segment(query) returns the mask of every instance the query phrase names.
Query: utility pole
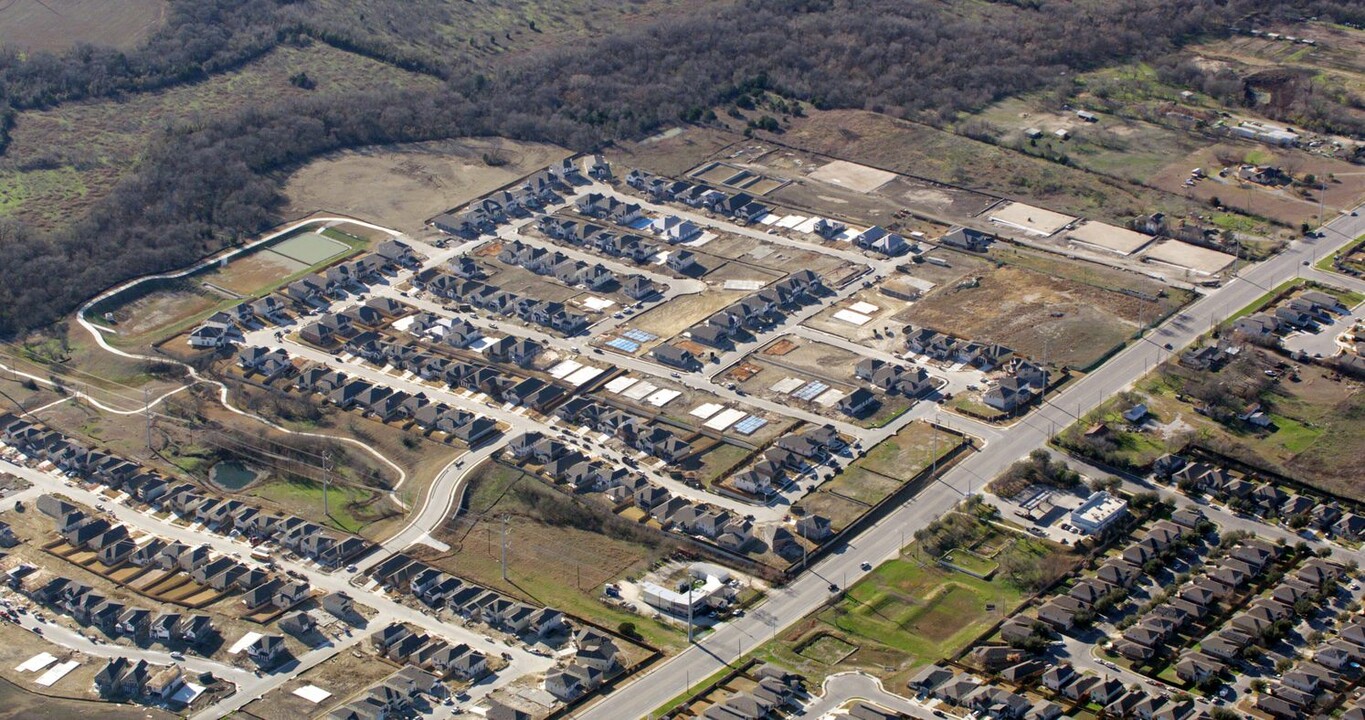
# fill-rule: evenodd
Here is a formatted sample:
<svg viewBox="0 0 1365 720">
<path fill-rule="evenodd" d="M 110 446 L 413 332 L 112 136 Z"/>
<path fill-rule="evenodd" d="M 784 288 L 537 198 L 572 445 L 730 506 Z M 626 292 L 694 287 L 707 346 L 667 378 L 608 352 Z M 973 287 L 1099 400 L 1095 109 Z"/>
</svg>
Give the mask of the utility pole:
<svg viewBox="0 0 1365 720">
<path fill-rule="evenodd" d="M 322 492 L 324 507 L 324 516 L 330 518 L 329 495 L 330 474 L 331 466 L 330 453 L 324 454 L 323 459 Z"/>
<path fill-rule="evenodd" d="M 152 448 L 152 419 L 150 410 L 149 389 L 145 386 L 143 389 L 146 443 L 146 447 L 149 452 Z"/>
<path fill-rule="evenodd" d="M 508 522 L 508 515 L 504 514 L 503 519 L 503 525 L 501 551 L 501 572 L 503 581 L 508 581 L 507 568 L 507 544 Z"/>
</svg>

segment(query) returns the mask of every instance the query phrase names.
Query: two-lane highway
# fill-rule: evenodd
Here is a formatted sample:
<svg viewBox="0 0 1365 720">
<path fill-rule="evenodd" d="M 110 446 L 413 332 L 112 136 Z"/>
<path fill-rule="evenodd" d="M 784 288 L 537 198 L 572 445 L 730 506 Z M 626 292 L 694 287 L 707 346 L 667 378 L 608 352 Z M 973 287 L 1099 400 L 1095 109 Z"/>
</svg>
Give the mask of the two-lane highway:
<svg viewBox="0 0 1365 720">
<path fill-rule="evenodd" d="M 1275 257 L 1243 269 L 1235 279 L 1198 300 L 1111 359 L 1106 365 L 1054 396 L 1026 422 L 1018 422 L 980 452 L 970 456 L 906 504 L 822 560 L 807 573 L 772 594 L 766 602 L 742 618 L 717 627 L 713 633 L 575 716 L 587 720 L 647 717 L 651 711 L 688 689 L 688 684 L 707 677 L 829 600 L 831 582 L 842 588 L 864 576 L 860 563 L 878 564 L 898 554 L 904 539 L 953 507 L 970 488 L 978 488 L 1032 450 L 1044 446 L 1053 428 L 1064 427 L 1136 381 L 1150 369 L 1227 317 L 1299 273 L 1303 262 L 1336 250 L 1365 233 L 1365 218 L 1343 214 L 1324 227 L 1326 237 L 1296 241 Z"/>
</svg>

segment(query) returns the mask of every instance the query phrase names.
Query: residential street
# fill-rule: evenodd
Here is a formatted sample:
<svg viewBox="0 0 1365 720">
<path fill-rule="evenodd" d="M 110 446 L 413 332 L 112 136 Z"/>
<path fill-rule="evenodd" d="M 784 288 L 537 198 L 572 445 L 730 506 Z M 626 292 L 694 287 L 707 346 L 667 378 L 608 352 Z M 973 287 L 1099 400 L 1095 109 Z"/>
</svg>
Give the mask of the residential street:
<svg viewBox="0 0 1365 720">
<path fill-rule="evenodd" d="M 1049 399 L 1046 405 L 952 469 L 941 481 L 927 488 L 909 502 L 818 563 L 811 571 L 774 593 L 764 604 L 737 620 L 717 628 L 715 632 L 575 716 L 588 720 L 641 717 L 687 689 L 687 678 L 705 678 L 729 662 L 828 601 L 830 582 L 844 588 L 864 575 L 859 563 L 867 562 L 875 566 L 899 553 L 902 537 L 928 524 L 963 498 L 970 486 L 981 487 L 1029 451 L 1045 445 L 1051 427 L 1062 428 L 1116 393 L 1127 388 L 1151 367 L 1190 343 L 1209 328 L 1296 274 L 1303 260 L 1338 249 L 1365 232 L 1365 217 L 1342 215 L 1329 223 L 1326 238 L 1297 240 L 1276 257 L 1243 269 L 1239 276 L 1195 302 L 1114 357 L 1101 368 Z"/>
</svg>

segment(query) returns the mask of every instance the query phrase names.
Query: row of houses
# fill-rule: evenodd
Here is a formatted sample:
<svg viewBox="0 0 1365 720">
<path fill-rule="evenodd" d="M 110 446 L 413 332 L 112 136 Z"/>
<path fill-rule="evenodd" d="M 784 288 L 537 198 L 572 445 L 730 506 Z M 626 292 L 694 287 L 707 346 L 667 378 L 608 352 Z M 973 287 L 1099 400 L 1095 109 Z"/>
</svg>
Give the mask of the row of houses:
<svg viewBox="0 0 1365 720">
<path fill-rule="evenodd" d="M 509 217 L 524 217 L 563 200 L 563 194 L 586 181 L 579 169 L 568 159 L 530 177 L 520 185 L 479 200 L 460 211 L 444 213 L 433 218 L 429 224 L 439 230 L 448 234 L 471 238 L 496 232 L 497 226 L 508 222 Z"/>
<path fill-rule="evenodd" d="M 300 329 L 299 338 L 320 348 L 327 348 L 355 337 L 367 331 L 376 329 L 411 312 L 411 307 L 390 298 L 376 297 L 338 312 L 323 313 Z"/>
<path fill-rule="evenodd" d="M 686 334 L 692 340 L 703 345 L 724 350 L 731 349 L 737 336 L 769 328 L 781 319 L 783 311 L 817 301 L 826 290 L 823 278 L 812 270 L 801 270 L 791 274 L 782 280 L 739 300 L 708 317 L 704 322 L 691 328 Z"/>
<path fill-rule="evenodd" d="M 446 640 L 426 634 L 406 624 L 392 623 L 371 634 L 369 640 L 372 649 L 377 653 L 395 662 L 425 669 L 443 678 L 453 678 L 464 681 L 478 680 L 489 673 L 488 657 L 482 652 L 474 649 L 464 643 L 452 644 Z"/>
<path fill-rule="evenodd" d="M 541 300 L 529 296 L 525 297 L 503 290 L 497 286 L 474 280 L 461 279 L 447 273 L 434 273 L 424 278 L 415 276 L 413 282 L 415 286 L 434 295 L 507 317 L 516 317 L 527 323 L 547 327 L 568 335 L 574 335 L 585 329 L 590 323 L 586 315 L 570 311 L 564 303 Z"/>
<path fill-rule="evenodd" d="M 1000 720 L 1054 720 L 1062 715 L 1062 708 L 1049 701 L 1033 702 L 1020 695 L 989 683 L 977 675 L 936 664 L 925 668 L 908 681 L 907 687 L 918 696 L 928 696 L 970 711 L 980 717 L 996 718 Z M 1027 667 L 1016 669 L 1012 665 L 1004 674 L 1022 679 L 1032 671 Z"/>
<path fill-rule="evenodd" d="M 0 441 L 18 450 L 36 462 L 49 462 L 62 472 L 124 492 L 139 502 L 168 510 L 189 521 L 200 523 L 209 530 L 259 541 L 273 541 L 327 567 L 338 567 L 369 550 L 372 545 L 358 537 L 338 534 L 295 516 L 268 513 L 258 507 L 237 499 L 226 499 L 210 495 L 192 483 L 173 481 L 139 465 L 102 450 L 91 449 L 54 431 L 10 414 L 0 416 Z"/>
<path fill-rule="evenodd" d="M 902 330 L 902 335 L 905 340 L 906 349 L 913 354 L 926 356 L 934 360 L 946 363 L 962 363 L 986 372 L 1003 365 L 1014 358 L 1014 351 L 1002 345 L 981 343 L 964 339 L 928 328 L 906 325 Z"/>
<path fill-rule="evenodd" d="M 300 393 L 321 395 L 329 402 L 343 409 L 369 415 L 382 422 L 412 421 L 414 425 L 428 432 L 440 432 L 469 444 L 475 444 L 499 432 L 497 423 L 490 418 L 430 400 L 424 393 L 411 394 L 359 378 L 352 378 L 343 372 L 315 364 L 302 370 L 293 381 L 292 387 Z M 458 377 L 472 377 L 480 372 L 466 365 L 451 363 L 442 359 L 444 371 L 432 377 L 455 378 L 462 368 L 468 368 L 470 373 Z M 509 382 L 490 368 L 483 368 L 500 383 Z M 402 363 L 397 366 L 407 369 L 414 367 L 414 363 Z"/>
<path fill-rule="evenodd" d="M 1153 465 L 1156 477 L 1167 480 L 1191 491 L 1210 494 L 1228 501 L 1237 501 L 1242 509 L 1263 516 L 1274 516 L 1297 527 L 1300 521 L 1304 525 L 1341 538 L 1358 541 L 1365 537 L 1365 517 L 1348 510 L 1343 511 L 1337 502 L 1309 495 L 1285 491 L 1274 484 L 1254 481 L 1233 473 L 1225 468 L 1201 461 L 1192 461 L 1180 455 L 1168 454 L 1157 459 Z"/>
<path fill-rule="evenodd" d="M 697 716 L 703 720 L 765 720 L 799 715 L 804 682 L 802 677 L 772 665 L 764 664 L 749 671 L 746 686 L 753 685 L 749 689 L 722 697 L 708 697 L 709 706 Z M 858 720 L 882 720 L 899 716 L 887 715 L 864 703 L 857 703 L 846 716 Z"/>
<path fill-rule="evenodd" d="M 1035 618 L 1062 633 L 1075 627 L 1077 615 L 1092 612 L 1096 604 L 1107 595 L 1124 593 L 1144 575 L 1144 566 L 1175 547 L 1178 541 L 1185 536 L 1197 532 L 1195 528 L 1204 528 L 1206 520 L 1201 512 L 1193 511 L 1174 514 L 1170 521 L 1164 520 L 1156 523 L 1139 539 L 1133 541 L 1116 556 L 1105 561 L 1091 578 L 1086 578 L 1074 584 L 1066 594 L 1053 597 L 1038 608 Z M 1001 636 L 1008 642 L 1018 642 L 1033 634 L 1034 618 L 1019 616 L 1006 623 Z"/>
<path fill-rule="evenodd" d="M 36 574 L 19 588 L 35 601 L 67 614 L 81 624 L 98 628 L 110 637 L 121 636 L 140 642 L 145 641 L 202 646 L 219 636 L 210 616 L 205 614 L 155 613 L 147 609 L 127 606 L 98 593 L 92 587 L 65 577 Z"/>
<path fill-rule="evenodd" d="M 589 427 L 603 434 L 616 438 L 632 449 L 649 454 L 671 464 L 678 464 L 693 453 L 692 446 L 669 429 L 657 425 L 647 426 L 644 420 L 622 410 L 584 398 L 573 398 L 555 410 L 556 416 L 579 425 Z M 546 440 L 553 445 L 558 441 Z"/>
<path fill-rule="evenodd" d="M 244 330 L 288 323 L 289 300 L 301 312 L 308 312 L 354 293 L 364 293 L 370 284 L 381 281 L 386 275 L 405 267 L 415 267 L 421 259 L 408 244 L 395 240 L 389 240 L 378 245 L 373 253 L 335 264 L 321 273 L 312 273 L 290 283 L 281 290 L 282 297 L 271 294 L 257 299 L 243 301 L 229 310 L 216 312 L 191 331 L 188 341 L 192 347 L 217 348 L 244 342 Z M 321 335 L 326 331 L 309 323 L 309 334 Z M 359 316 L 347 319 L 361 320 Z"/>
<path fill-rule="evenodd" d="M 643 237 L 628 233 L 619 235 L 602 226 L 587 222 L 545 215 L 539 218 L 537 226 L 541 233 L 554 240 L 597 252 L 609 257 L 625 259 L 641 265 L 652 263 L 664 250 L 661 246 Z"/>
<path fill-rule="evenodd" d="M 831 454 L 845 448 L 846 442 L 831 425 L 826 425 L 797 434 L 791 434 L 778 438 L 752 465 L 731 477 L 731 484 L 738 489 L 750 494 L 768 497 L 788 482 L 789 478 L 806 472 L 826 461 Z"/>
<path fill-rule="evenodd" d="M 396 671 L 385 679 L 366 689 L 356 698 L 332 711 L 326 716 L 328 720 L 384 720 L 391 717 L 404 717 L 421 714 L 449 696 L 449 690 L 439 677 L 413 666 L 406 666 Z"/>
<path fill-rule="evenodd" d="M 1278 336 L 1296 330 L 1312 330 L 1323 324 L 1330 324 L 1335 316 L 1349 312 L 1338 299 L 1324 292 L 1309 290 L 1278 304 L 1272 310 L 1259 312 L 1237 319 L 1231 327 L 1233 333 L 1262 344 L 1278 344 Z"/>
<path fill-rule="evenodd" d="M 171 701 L 186 684 L 184 672 L 177 663 L 162 667 L 150 665 L 146 660 L 133 660 L 121 657 L 113 657 L 95 674 L 94 683 L 96 688 L 104 697 L 135 700 L 151 703 L 165 703 Z"/>
<path fill-rule="evenodd" d="M 503 244 L 498 256 L 499 260 L 506 264 L 521 267 L 538 275 L 553 277 L 565 285 L 598 291 L 621 284 L 613 272 L 600 263 L 592 264 L 572 258 L 559 251 L 551 251 L 542 247 L 525 243 L 519 240 L 512 240 Z"/>
<path fill-rule="evenodd" d="M 673 181 L 633 169 L 627 175 L 625 179 L 628 186 L 645 193 L 658 202 L 678 202 L 693 208 L 703 208 L 745 223 L 753 222 L 771 213 L 771 208 L 757 201 L 755 197 L 745 192 L 731 194 L 702 184 L 694 184 L 681 181 Z"/>
</svg>

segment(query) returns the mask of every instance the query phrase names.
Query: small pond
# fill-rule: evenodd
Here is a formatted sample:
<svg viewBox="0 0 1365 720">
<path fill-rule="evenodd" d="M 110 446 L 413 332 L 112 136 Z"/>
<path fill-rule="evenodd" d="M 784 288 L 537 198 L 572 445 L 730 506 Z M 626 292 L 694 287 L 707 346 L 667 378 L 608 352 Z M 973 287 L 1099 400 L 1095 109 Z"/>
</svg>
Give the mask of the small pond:
<svg viewBox="0 0 1365 720">
<path fill-rule="evenodd" d="M 236 461 L 222 461 L 213 466 L 210 472 L 210 480 L 218 486 L 228 490 L 240 490 L 256 480 L 260 476 L 260 472 Z"/>
</svg>

